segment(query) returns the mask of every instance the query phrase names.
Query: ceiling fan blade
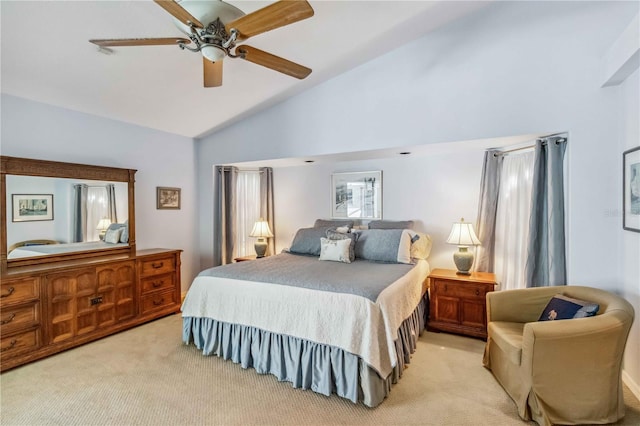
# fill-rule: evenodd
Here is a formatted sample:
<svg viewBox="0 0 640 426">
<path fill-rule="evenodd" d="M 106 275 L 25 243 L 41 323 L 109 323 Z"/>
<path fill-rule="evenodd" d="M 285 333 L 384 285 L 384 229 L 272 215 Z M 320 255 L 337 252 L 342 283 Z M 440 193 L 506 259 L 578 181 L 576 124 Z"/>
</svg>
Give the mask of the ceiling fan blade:
<svg viewBox="0 0 640 426">
<path fill-rule="evenodd" d="M 184 38 L 175 37 L 173 38 L 143 38 L 121 39 L 93 39 L 88 41 L 102 47 L 134 46 L 170 45 L 187 44 L 191 43 L 191 40 Z"/>
<path fill-rule="evenodd" d="M 223 61 L 221 60 L 214 62 L 212 62 L 207 59 L 203 57 L 204 79 L 204 87 L 218 87 L 222 86 L 223 66 Z"/>
<path fill-rule="evenodd" d="M 306 0 L 282 0 L 237 19 L 224 26 L 228 34 L 233 27 L 239 32 L 238 39 L 243 40 L 248 38 L 310 17 L 314 15 L 314 10 Z"/>
<path fill-rule="evenodd" d="M 191 24 L 197 28 L 204 28 L 204 26 L 199 20 L 194 17 L 181 6 L 173 0 L 154 0 L 156 3 L 177 19 L 183 23 L 188 26 Z"/>
<path fill-rule="evenodd" d="M 312 71 L 311 69 L 261 50 L 247 45 L 242 45 L 236 48 L 236 54 L 248 61 L 252 62 L 299 79 L 305 79 Z"/>
</svg>

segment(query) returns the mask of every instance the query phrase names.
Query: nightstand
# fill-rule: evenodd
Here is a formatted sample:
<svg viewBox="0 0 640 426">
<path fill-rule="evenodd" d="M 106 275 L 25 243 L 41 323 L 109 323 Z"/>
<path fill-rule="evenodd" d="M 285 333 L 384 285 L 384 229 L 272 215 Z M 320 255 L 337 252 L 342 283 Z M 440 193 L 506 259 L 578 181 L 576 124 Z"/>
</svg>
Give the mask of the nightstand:
<svg viewBox="0 0 640 426">
<path fill-rule="evenodd" d="M 486 294 L 494 290 L 495 285 L 497 284 L 495 274 L 482 272 L 474 272 L 469 275 L 457 274 L 455 270 L 435 269 L 429 274 L 430 304 L 430 313 L 427 327 L 429 331 L 442 331 L 487 339 Z"/>
<path fill-rule="evenodd" d="M 257 259 L 257 256 L 255 255 L 246 255 L 248 256 L 243 256 L 235 258 L 234 259 L 235 262 L 239 262 L 255 260 Z"/>
</svg>

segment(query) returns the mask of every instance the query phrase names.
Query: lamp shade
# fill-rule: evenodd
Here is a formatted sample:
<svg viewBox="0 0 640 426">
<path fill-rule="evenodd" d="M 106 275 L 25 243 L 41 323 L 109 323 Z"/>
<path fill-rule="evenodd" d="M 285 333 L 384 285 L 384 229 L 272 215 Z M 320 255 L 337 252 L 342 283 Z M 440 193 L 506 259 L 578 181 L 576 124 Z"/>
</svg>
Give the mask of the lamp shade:
<svg viewBox="0 0 640 426">
<path fill-rule="evenodd" d="M 96 230 L 106 230 L 111 224 L 111 220 L 107 218 L 104 218 L 99 220 Z"/>
<path fill-rule="evenodd" d="M 459 246 L 475 246 L 481 244 L 474 231 L 472 223 L 465 223 L 463 218 L 461 218 L 461 221 L 454 223 L 452 227 L 451 232 L 447 240 L 447 243 L 452 244 Z"/>
<path fill-rule="evenodd" d="M 274 237 L 270 229 L 267 221 L 260 217 L 260 220 L 256 221 L 252 230 L 250 234 L 251 237 L 265 238 L 266 237 Z"/>
</svg>

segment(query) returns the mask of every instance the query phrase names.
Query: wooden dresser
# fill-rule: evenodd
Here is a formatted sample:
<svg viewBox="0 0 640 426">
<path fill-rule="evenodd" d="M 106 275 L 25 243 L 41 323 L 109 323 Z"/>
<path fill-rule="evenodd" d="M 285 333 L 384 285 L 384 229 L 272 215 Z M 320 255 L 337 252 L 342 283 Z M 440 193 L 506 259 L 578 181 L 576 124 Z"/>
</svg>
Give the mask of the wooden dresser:
<svg viewBox="0 0 640 426">
<path fill-rule="evenodd" d="M 494 290 L 496 283 L 496 277 L 493 273 L 476 272 L 466 275 L 458 275 L 455 270 L 441 269 L 434 269 L 429 276 L 430 302 L 430 310 L 427 330 L 434 331 L 443 331 L 466 335 L 487 339 L 486 294 Z"/>
<path fill-rule="evenodd" d="M 6 370 L 106 336 L 170 314 L 179 312 L 181 284 L 180 277 L 180 250 L 151 249 L 134 251 L 131 255 L 118 255 L 97 257 L 90 259 L 78 259 L 52 264 L 35 265 L 13 268 L 2 273 L 0 287 L 0 370 Z"/>
</svg>

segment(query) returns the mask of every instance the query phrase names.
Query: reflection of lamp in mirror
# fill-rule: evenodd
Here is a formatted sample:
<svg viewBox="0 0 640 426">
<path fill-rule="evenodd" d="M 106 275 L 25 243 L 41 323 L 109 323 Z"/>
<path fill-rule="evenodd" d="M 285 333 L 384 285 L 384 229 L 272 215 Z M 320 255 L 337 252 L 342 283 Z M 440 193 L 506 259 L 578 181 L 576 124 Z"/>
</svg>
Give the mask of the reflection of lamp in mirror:
<svg viewBox="0 0 640 426">
<path fill-rule="evenodd" d="M 270 229 L 267 221 L 261 218 L 255 222 L 254 226 L 250 234 L 251 237 L 256 237 L 257 240 L 254 246 L 256 252 L 257 258 L 264 257 L 267 249 L 267 245 L 266 238 L 273 237 L 273 235 Z"/>
<path fill-rule="evenodd" d="M 97 228 L 96 228 L 99 232 L 99 238 L 100 240 L 104 240 L 105 235 L 108 228 L 111 224 L 111 223 L 110 219 L 106 218 L 102 218 L 98 223 Z"/>
<path fill-rule="evenodd" d="M 472 223 L 465 223 L 462 217 L 461 221 L 454 223 L 450 234 L 447 240 L 447 243 L 456 245 L 459 247 L 459 251 L 454 253 L 454 262 L 458 270 L 457 273 L 464 275 L 470 275 L 470 271 L 474 258 L 473 252 L 467 250 L 469 246 L 476 246 L 481 244 L 474 231 Z"/>
</svg>

